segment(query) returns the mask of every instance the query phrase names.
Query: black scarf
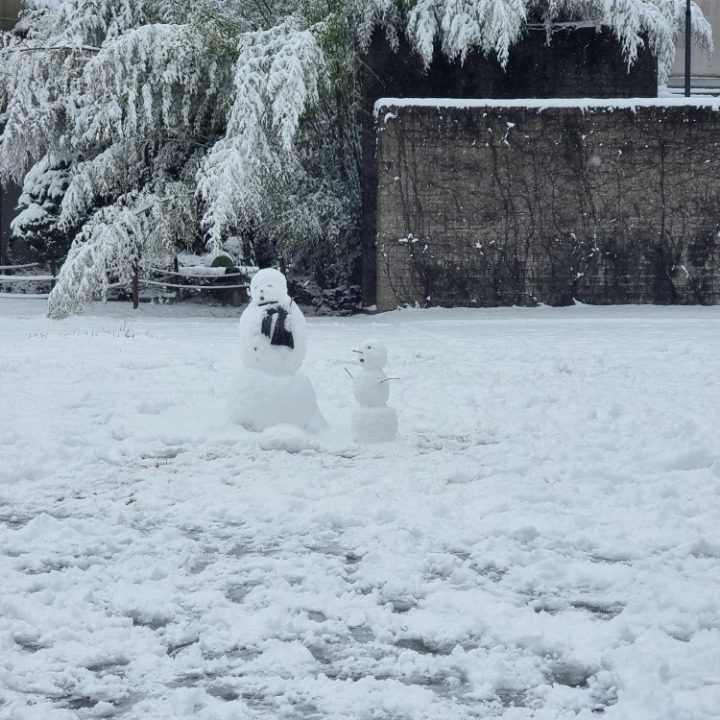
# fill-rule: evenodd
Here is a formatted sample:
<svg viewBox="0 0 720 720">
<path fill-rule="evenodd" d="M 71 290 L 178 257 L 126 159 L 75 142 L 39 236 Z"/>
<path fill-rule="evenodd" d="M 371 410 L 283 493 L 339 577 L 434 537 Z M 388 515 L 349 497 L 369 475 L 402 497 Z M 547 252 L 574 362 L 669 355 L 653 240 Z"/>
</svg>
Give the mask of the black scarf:
<svg viewBox="0 0 720 720">
<path fill-rule="evenodd" d="M 270 345 L 284 346 L 294 349 L 294 340 L 292 332 L 287 329 L 285 325 L 288 313 L 285 309 L 278 305 L 274 305 L 265 309 L 265 314 L 261 323 L 261 333 L 270 339 Z M 277 318 L 273 317 L 277 314 Z"/>
</svg>

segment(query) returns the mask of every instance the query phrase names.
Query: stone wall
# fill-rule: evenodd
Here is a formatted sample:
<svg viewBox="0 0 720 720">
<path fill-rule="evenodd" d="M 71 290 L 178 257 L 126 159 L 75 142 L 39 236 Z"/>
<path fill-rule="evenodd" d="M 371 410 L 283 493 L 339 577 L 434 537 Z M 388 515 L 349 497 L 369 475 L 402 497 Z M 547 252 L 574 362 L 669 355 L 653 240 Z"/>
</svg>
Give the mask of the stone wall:
<svg viewBox="0 0 720 720">
<path fill-rule="evenodd" d="M 554 26 L 549 32 L 545 27 L 527 26 L 522 38 L 511 48 L 507 66 L 503 68 L 493 55 L 486 56 L 480 52 L 470 52 L 464 62 L 446 59 L 438 48 L 428 68 L 401 35 L 397 47 L 390 47 L 384 33 L 375 34 L 360 67 L 361 101 L 363 211 L 362 215 L 363 279 L 363 297 L 366 304 L 375 303 L 376 193 L 377 186 L 376 161 L 376 134 L 373 111 L 376 101 L 382 97 L 489 98 L 655 97 L 657 93 L 657 60 L 646 46 L 641 48 L 634 65 L 628 66 L 619 43 L 607 27 Z"/>
<path fill-rule="evenodd" d="M 579 301 L 589 303 L 718 303 L 720 291 L 720 103 L 678 100 L 589 101 L 582 107 L 577 101 L 469 102 L 391 101 L 378 103 L 377 306 L 388 310 L 399 304 L 485 306 L 544 303 L 558 305 Z"/>
</svg>

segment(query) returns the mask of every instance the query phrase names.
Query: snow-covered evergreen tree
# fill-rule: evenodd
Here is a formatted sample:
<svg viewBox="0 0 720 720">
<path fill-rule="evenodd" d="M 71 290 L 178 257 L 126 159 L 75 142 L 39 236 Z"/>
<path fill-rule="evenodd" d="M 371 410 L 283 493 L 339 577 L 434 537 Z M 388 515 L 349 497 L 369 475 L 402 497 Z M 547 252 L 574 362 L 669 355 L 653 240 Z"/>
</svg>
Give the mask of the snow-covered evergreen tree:
<svg viewBox="0 0 720 720">
<path fill-rule="evenodd" d="M 559 20 L 583 20 L 609 26 L 621 42 L 628 62 L 632 62 L 645 38 L 660 60 L 662 73 L 672 62 L 676 37 L 682 27 L 685 0 L 265 0 L 26 0 L 24 17 L 13 32 L 0 34 L 0 180 L 26 180 L 24 220 L 15 224 L 19 233 L 42 231 L 36 198 L 53 199 L 53 208 L 45 207 L 48 231 L 75 235 L 50 303 L 50 315 L 58 317 L 77 311 L 85 300 L 101 296 L 111 278 L 126 279 L 132 268 L 176 247 L 206 243 L 217 250 L 227 237 L 238 236 L 315 274 L 323 283 L 332 284 L 351 274 L 357 260 L 360 201 L 357 80 L 359 55 L 379 27 L 393 43 L 403 33 L 428 65 L 437 46 L 448 56 L 463 58 L 472 48 L 495 54 L 503 63 L 528 22 L 551 24 Z M 694 37 L 705 47 L 711 47 L 710 28 L 697 7 L 693 6 Z M 49 170 L 59 157 L 67 158 L 60 198 Z"/>
<path fill-rule="evenodd" d="M 69 248 L 74 228 L 60 223 L 61 206 L 69 184 L 69 174 L 70 158 L 61 156 L 45 155 L 25 176 L 19 204 L 23 209 L 12 221 L 11 226 L 14 236 L 21 239 L 35 254 L 40 261 L 53 265 L 64 258 Z"/>
</svg>

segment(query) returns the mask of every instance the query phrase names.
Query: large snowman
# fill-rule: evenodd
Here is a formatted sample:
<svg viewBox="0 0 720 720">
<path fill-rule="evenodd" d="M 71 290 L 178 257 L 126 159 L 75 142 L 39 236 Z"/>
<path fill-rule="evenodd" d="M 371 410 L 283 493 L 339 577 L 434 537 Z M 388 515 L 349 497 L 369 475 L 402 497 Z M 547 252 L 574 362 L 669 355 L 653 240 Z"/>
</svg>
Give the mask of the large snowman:
<svg viewBox="0 0 720 720">
<path fill-rule="evenodd" d="M 266 373 L 277 375 L 292 375 L 301 367 L 306 354 L 306 341 L 305 318 L 299 307 L 288 295 L 286 277 L 279 271 L 269 267 L 258 271 L 252 278 L 250 286 L 251 301 L 240 318 L 239 331 L 242 343 L 242 361 L 245 367 L 258 369 Z"/>
<path fill-rule="evenodd" d="M 395 410 L 387 405 L 389 397 L 389 379 L 384 371 L 387 358 L 386 346 L 376 340 L 366 340 L 356 351 L 362 370 L 353 378 L 353 388 L 355 397 L 359 405 L 352 414 L 351 425 L 353 439 L 360 443 L 371 443 L 391 441 L 396 438 L 398 429 L 398 419 Z"/>
<path fill-rule="evenodd" d="M 298 372 L 306 353 L 306 332 L 304 315 L 295 302 L 288 296 L 286 278 L 277 270 L 268 268 L 258 271 L 252 279 L 250 287 L 251 301 L 241 316 L 239 326 L 243 371 L 230 405 L 230 414 L 233 421 L 251 430 L 262 431 L 277 425 L 288 424 L 310 431 L 316 431 L 324 427 L 325 422 L 318 408 L 314 389 L 306 376 Z"/>
</svg>

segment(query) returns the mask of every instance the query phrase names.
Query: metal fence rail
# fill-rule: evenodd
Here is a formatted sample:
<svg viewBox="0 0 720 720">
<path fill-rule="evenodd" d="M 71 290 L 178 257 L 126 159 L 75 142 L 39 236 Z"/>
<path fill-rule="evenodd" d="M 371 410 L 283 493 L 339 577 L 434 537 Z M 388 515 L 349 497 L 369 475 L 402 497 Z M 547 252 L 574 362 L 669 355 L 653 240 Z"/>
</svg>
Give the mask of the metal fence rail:
<svg viewBox="0 0 720 720">
<path fill-rule="evenodd" d="M 9 265 L 0 265 L 0 271 L 7 270 L 25 269 L 35 267 L 39 267 L 39 263 L 29 263 L 31 264 Z"/>
<path fill-rule="evenodd" d="M 227 291 L 247 290 L 249 286 L 249 277 L 253 272 L 223 272 L 225 268 L 219 267 L 191 266 L 182 268 L 176 264 L 172 269 L 150 266 L 142 269 L 138 267 L 134 268 L 133 276 L 129 290 L 134 308 L 138 307 L 140 299 L 140 292 L 143 287 L 149 292 L 166 290 L 170 298 L 177 297 L 178 293 L 185 291 L 192 293 L 199 292 L 208 292 L 221 293 Z M 244 282 L 232 282 L 241 277 Z M 227 268 L 234 270 L 238 268 Z"/>
<path fill-rule="evenodd" d="M 24 270 L 40 267 L 40 263 L 27 263 L 29 264 L 9 265 L 0 265 L 0 298 L 23 299 L 48 299 L 49 293 L 10 292 L 5 289 L 5 285 L 10 285 L 32 283 L 50 283 L 53 287 L 56 280 L 56 276 L 49 274 L 6 274 L 7 271 Z"/>
<path fill-rule="evenodd" d="M 54 281 L 56 278 L 52 275 L 10 275 L 0 274 L 0 282 L 21 282 L 25 281 L 30 282 L 34 281 L 37 282 L 41 282 Z"/>
<path fill-rule="evenodd" d="M 192 266 L 184 269 L 180 268 L 172 270 L 156 267 L 147 267 L 142 275 L 139 268 L 135 267 L 130 285 L 123 283 L 113 283 L 109 287 L 115 290 L 125 290 L 131 297 L 134 307 L 138 307 L 140 288 L 162 288 L 202 292 L 207 291 L 246 290 L 249 286 L 249 277 L 253 271 L 224 273 L 220 271 L 224 268 L 207 268 L 201 266 L 195 271 Z M 57 276 L 50 274 L 6 274 L 6 271 L 25 270 L 40 267 L 39 262 L 19 265 L 0 265 L 0 298 L 48 299 L 49 293 L 34 293 L 10 292 L 5 289 L 5 284 L 40 283 L 50 283 L 53 288 Z M 244 282 L 226 283 L 227 279 L 244 278 Z M 186 278 L 189 282 L 179 282 L 180 278 Z"/>
</svg>

